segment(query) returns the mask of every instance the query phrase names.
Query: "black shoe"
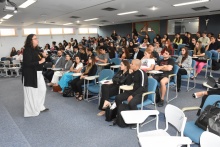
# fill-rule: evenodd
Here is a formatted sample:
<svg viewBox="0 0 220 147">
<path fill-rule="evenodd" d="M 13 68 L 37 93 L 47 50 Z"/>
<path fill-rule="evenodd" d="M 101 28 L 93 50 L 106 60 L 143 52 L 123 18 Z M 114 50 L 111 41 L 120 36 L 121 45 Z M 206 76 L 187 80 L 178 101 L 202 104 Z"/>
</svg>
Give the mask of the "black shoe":
<svg viewBox="0 0 220 147">
<path fill-rule="evenodd" d="M 48 107 L 47 109 L 46 107 L 45 109 L 40 112 L 44 112 L 49 111 Z"/>
<path fill-rule="evenodd" d="M 177 90 L 177 92 L 180 92 L 181 91 L 179 87 Z"/>
<path fill-rule="evenodd" d="M 161 100 L 158 104 L 157 106 L 159 107 L 163 107 L 164 103 L 164 100 Z"/>
</svg>

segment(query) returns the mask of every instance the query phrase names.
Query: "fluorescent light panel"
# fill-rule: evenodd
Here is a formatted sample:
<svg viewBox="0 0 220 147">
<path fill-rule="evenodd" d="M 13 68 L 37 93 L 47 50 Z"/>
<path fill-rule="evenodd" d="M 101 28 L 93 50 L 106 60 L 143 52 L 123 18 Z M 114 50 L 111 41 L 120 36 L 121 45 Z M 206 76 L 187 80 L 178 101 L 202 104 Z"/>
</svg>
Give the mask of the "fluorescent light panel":
<svg viewBox="0 0 220 147">
<path fill-rule="evenodd" d="M 20 5 L 19 8 L 26 8 L 37 1 L 38 0 L 27 0 L 27 1 Z"/>
<path fill-rule="evenodd" d="M 62 24 L 65 25 L 70 25 L 74 23 L 64 23 L 66 24 Z"/>
<path fill-rule="evenodd" d="M 138 13 L 138 11 L 131 11 L 129 12 L 119 13 L 116 15 L 125 15 L 129 14 Z"/>
<path fill-rule="evenodd" d="M 88 21 L 97 20 L 99 18 L 91 18 L 93 19 L 87 19 L 83 21 Z"/>
<path fill-rule="evenodd" d="M 194 4 L 206 2 L 209 2 L 211 0 L 198 0 L 194 1 L 188 2 L 176 4 L 173 5 L 174 7 L 181 6 Z"/>
<path fill-rule="evenodd" d="M 8 14 L 4 16 L 3 19 L 8 19 L 12 17 L 14 15 Z"/>
</svg>

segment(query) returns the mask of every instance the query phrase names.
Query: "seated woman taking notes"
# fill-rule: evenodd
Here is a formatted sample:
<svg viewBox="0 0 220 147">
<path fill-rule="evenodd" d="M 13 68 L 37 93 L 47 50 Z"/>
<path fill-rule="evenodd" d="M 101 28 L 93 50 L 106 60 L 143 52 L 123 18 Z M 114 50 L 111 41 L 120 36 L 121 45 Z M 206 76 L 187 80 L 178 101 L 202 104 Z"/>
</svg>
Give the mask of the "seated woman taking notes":
<svg viewBox="0 0 220 147">
<path fill-rule="evenodd" d="M 144 71 L 146 72 L 147 71 L 153 70 L 155 65 L 155 60 L 152 54 L 152 51 L 149 47 L 145 50 L 144 55 L 144 56 L 141 60 L 141 67 L 140 68 Z"/>
</svg>

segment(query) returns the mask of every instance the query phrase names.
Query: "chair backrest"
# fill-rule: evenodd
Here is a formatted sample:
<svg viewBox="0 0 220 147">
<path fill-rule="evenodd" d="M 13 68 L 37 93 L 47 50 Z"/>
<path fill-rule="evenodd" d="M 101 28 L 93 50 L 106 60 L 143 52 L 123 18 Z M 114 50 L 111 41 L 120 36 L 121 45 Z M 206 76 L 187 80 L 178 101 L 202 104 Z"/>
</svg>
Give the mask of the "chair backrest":
<svg viewBox="0 0 220 147">
<path fill-rule="evenodd" d="M 4 61 L 8 59 L 6 57 L 2 57 L 1 60 L 2 61 Z"/>
<path fill-rule="evenodd" d="M 212 53 L 210 51 L 206 51 L 205 54 L 205 56 L 209 58 L 210 60 L 208 62 L 208 66 L 211 66 L 212 57 Z"/>
<path fill-rule="evenodd" d="M 202 108 L 201 107 L 201 112 L 204 110 L 207 105 L 213 105 L 215 102 L 220 100 L 220 95 L 211 95 L 206 98 L 208 99 L 206 99 L 204 104 Z"/>
<path fill-rule="evenodd" d="M 196 67 L 196 61 L 194 60 L 192 60 L 192 64 L 191 67 L 195 70 L 192 70 L 192 73 L 194 76 L 195 72 L 194 74 Z"/>
<path fill-rule="evenodd" d="M 121 63 L 121 62 L 120 58 L 112 58 L 110 62 L 115 64 L 116 65 L 120 65 Z"/>
<path fill-rule="evenodd" d="M 200 146 L 203 147 L 220 147 L 220 137 L 210 132 L 206 131 L 204 131 L 201 136 L 200 139 Z"/>
<path fill-rule="evenodd" d="M 151 91 L 156 92 L 156 88 L 158 84 L 157 80 L 153 79 L 155 78 L 149 78 L 148 76 L 148 92 L 149 92 Z M 153 103 L 154 101 L 154 96 L 156 95 L 151 94 L 147 96 L 149 97 L 147 99 L 152 101 Z"/>
<path fill-rule="evenodd" d="M 169 123 L 177 129 L 179 133 L 180 131 L 181 135 L 182 136 L 183 136 L 183 132 L 185 127 L 185 125 L 187 118 L 185 116 L 184 112 L 182 110 L 175 106 L 170 104 L 168 104 L 165 109 L 166 126 L 166 128 L 165 130 L 169 129 L 168 128 L 168 123 Z"/>
<path fill-rule="evenodd" d="M 100 81 L 104 79 L 109 80 L 113 78 L 114 74 L 113 70 L 108 69 L 104 69 L 100 72 L 99 76 L 98 81 Z"/>
<path fill-rule="evenodd" d="M 178 72 L 180 67 L 179 66 L 175 64 L 173 68 L 175 69 L 173 70 L 174 72 L 172 73 L 177 75 Z M 176 82 L 176 78 L 173 78 L 170 80 L 175 82 L 173 83 L 178 83 Z"/>
<path fill-rule="evenodd" d="M 178 47 L 178 55 L 179 55 L 181 48 L 185 47 L 187 45 L 185 44 L 179 44 Z"/>
</svg>

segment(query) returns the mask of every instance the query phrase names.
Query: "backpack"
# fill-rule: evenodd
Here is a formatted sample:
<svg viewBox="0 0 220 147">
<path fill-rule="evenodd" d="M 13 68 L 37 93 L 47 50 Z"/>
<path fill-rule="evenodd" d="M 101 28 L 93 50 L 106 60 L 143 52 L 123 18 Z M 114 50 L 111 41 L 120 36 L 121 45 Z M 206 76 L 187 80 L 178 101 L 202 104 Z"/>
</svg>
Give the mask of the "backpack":
<svg viewBox="0 0 220 147">
<path fill-rule="evenodd" d="M 125 123 L 124 120 L 121 115 L 121 111 L 129 110 L 129 108 L 128 104 L 122 104 L 120 105 L 119 105 L 117 109 L 118 109 L 117 114 L 116 123 L 118 126 L 123 128 L 128 127 L 128 124 Z"/>
<path fill-rule="evenodd" d="M 212 70 L 219 70 L 220 68 L 220 62 L 219 64 L 216 60 L 212 59 Z"/>
</svg>

